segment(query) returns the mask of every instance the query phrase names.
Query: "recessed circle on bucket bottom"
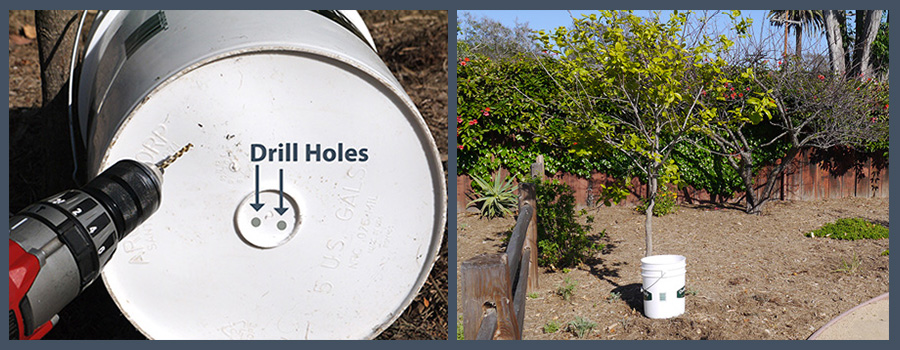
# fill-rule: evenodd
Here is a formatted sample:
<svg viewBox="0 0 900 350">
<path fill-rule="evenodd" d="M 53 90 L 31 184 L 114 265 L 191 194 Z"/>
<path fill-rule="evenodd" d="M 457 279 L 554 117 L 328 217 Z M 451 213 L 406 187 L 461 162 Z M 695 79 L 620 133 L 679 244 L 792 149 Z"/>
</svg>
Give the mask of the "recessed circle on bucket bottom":
<svg viewBox="0 0 900 350">
<path fill-rule="evenodd" d="M 258 197 L 255 191 L 243 199 L 235 210 L 234 221 L 235 230 L 242 240 L 252 246 L 265 249 L 278 247 L 288 242 L 297 232 L 301 223 L 301 216 L 296 202 L 289 194 L 274 190 L 259 191 Z"/>
</svg>

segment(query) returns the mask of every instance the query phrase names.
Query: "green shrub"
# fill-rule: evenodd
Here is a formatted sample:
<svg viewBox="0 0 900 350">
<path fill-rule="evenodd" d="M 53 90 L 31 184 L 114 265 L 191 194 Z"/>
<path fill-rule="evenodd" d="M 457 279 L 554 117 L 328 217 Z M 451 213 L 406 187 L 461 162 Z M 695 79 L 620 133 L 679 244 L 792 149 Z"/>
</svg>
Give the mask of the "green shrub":
<svg viewBox="0 0 900 350">
<path fill-rule="evenodd" d="M 805 235 L 808 237 L 825 237 L 835 239 L 849 240 L 868 239 L 880 239 L 889 237 L 889 229 L 881 225 L 872 223 L 860 218 L 843 218 L 837 220 L 833 223 L 829 223 L 818 229 L 810 232 Z"/>
<path fill-rule="evenodd" d="M 653 215 L 659 217 L 664 216 L 675 211 L 677 198 L 677 193 L 669 189 L 668 186 L 662 185 L 657 193 L 656 200 L 653 210 Z M 634 209 L 641 213 L 645 213 L 646 209 L 649 204 L 648 199 L 642 199 L 640 205 Z"/>
<path fill-rule="evenodd" d="M 501 175 L 499 168 L 492 179 L 489 177 L 482 178 L 475 176 L 472 183 L 473 190 L 475 193 L 476 199 L 470 202 L 469 206 L 475 205 L 479 206 L 481 216 L 490 218 L 497 217 L 502 217 L 507 214 L 512 214 L 512 208 L 516 208 L 518 201 L 518 197 L 516 193 L 516 187 L 513 183 L 512 179 L 506 181 L 505 176 Z"/>
<path fill-rule="evenodd" d="M 587 235 L 591 228 L 589 224 L 593 222 L 593 217 L 586 214 L 586 210 L 576 211 L 575 206 L 574 191 L 567 185 L 555 180 L 542 182 L 539 178 L 528 181 L 536 185 L 538 235 L 539 265 L 549 267 L 553 269 L 577 265 L 604 248 L 603 244 L 595 244 Z M 579 219 L 583 217 L 587 224 L 580 224 Z M 600 233 L 600 238 L 605 234 L 605 230 Z"/>
<path fill-rule="evenodd" d="M 553 320 L 550 321 L 543 326 L 543 332 L 546 334 L 552 333 L 556 333 L 559 329 L 559 325 L 557 321 Z"/>
<path fill-rule="evenodd" d="M 463 316 L 459 314 L 458 319 L 456 332 L 457 334 L 457 340 L 464 340 L 464 335 Z"/>
<path fill-rule="evenodd" d="M 573 281 L 566 277 L 564 281 L 557 289 L 557 294 L 564 300 L 569 300 L 574 293 L 577 286 L 577 281 Z"/>
<path fill-rule="evenodd" d="M 573 333 L 576 337 L 580 338 L 584 338 L 593 328 L 597 326 L 596 324 L 587 319 L 583 318 L 579 316 L 573 321 L 568 324 L 568 330 Z"/>
</svg>

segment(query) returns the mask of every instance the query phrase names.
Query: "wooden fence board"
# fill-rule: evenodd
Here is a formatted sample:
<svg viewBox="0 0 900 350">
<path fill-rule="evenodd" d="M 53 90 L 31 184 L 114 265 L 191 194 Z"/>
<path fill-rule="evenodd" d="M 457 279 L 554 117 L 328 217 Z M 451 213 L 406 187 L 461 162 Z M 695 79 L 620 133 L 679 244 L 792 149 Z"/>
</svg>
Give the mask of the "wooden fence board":
<svg viewBox="0 0 900 350">
<path fill-rule="evenodd" d="M 538 273 L 538 258 L 537 235 L 538 231 L 537 224 L 537 208 L 536 189 L 534 185 L 529 183 L 524 183 L 519 185 L 520 211 L 520 218 L 525 207 L 532 208 L 527 227 L 527 231 L 524 244 L 523 249 L 530 249 L 530 265 L 528 266 L 530 278 L 528 281 L 528 292 L 534 292 L 539 288 Z"/>
<path fill-rule="evenodd" d="M 475 339 L 488 309 L 495 308 L 497 313 L 497 326 L 494 339 L 520 339 L 519 327 L 512 307 L 511 292 L 511 284 L 508 267 L 508 259 L 506 254 L 482 254 L 463 262 L 461 266 L 461 274 L 463 287 L 464 335 L 465 339 Z"/>
</svg>

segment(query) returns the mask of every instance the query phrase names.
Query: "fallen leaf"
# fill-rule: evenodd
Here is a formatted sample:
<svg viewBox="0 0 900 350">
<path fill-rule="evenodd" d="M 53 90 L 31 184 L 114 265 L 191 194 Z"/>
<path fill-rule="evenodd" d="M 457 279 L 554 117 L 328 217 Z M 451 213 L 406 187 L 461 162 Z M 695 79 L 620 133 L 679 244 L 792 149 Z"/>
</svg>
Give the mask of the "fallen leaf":
<svg viewBox="0 0 900 350">
<path fill-rule="evenodd" d="M 428 299 L 423 298 L 423 302 L 425 307 L 427 308 L 428 307 L 430 303 L 429 303 Z"/>
<path fill-rule="evenodd" d="M 31 39 L 35 39 L 36 37 L 36 30 L 35 26 L 31 25 L 26 25 L 22 27 L 22 32 L 26 38 Z"/>
<path fill-rule="evenodd" d="M 9 40 L 12 45 L 24 45 L 28 44 L 32 42 L 33 41 L 22 36 L 13 34 L 9 34 Z"/>
</svg>

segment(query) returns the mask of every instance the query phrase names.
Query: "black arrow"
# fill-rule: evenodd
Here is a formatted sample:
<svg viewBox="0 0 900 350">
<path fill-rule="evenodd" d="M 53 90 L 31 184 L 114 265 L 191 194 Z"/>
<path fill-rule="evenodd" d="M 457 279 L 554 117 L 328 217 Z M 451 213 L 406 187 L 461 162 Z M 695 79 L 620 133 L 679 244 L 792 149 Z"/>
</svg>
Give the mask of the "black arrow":
<svg viewBox="0 0 900 350">
<path fill-rule="evenodd" d="M 257 211 L 261 210 L 259 209 L 264 206 L 264 203 L 259 203 L 259 165 L 255 165 L 255 172 L 256 176 L 255 181 L 255 202 L 250 204 L 256 211 Z"/>
<path fill-rule="evenodd" d="M 283 215 L 287 210 L 288 208 L 283 207 L 283 169 L 279 169 L 279 207 L 274 209 L 280 214 L 278 215 Z"/>
</svg>

